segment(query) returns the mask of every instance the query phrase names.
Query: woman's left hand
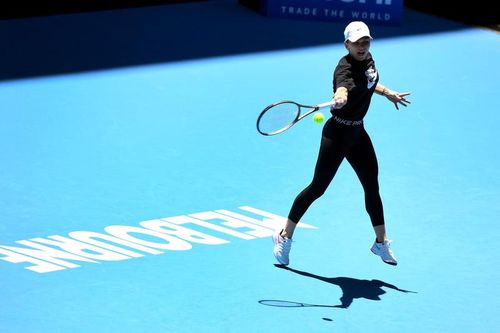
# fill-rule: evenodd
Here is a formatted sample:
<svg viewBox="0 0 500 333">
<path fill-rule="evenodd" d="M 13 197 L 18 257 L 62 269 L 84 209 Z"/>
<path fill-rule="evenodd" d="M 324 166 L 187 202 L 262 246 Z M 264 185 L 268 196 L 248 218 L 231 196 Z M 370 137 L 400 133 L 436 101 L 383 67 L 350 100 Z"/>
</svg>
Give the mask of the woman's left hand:
<svg viewBox="0 0 500 333">
<path fill-rule="evenodd" d="M 412 93 L 408 92 L 401 93 L 386 89 L 384 93 L 384 97 L 385 95 L 390 101 L 394 103 L 395 107 L 399 110 L 398 104 L 400 104 L 406 107 L 408 104 L 412 104 L 410 100 L 406 99 L 406 96 L 410 95 Z"/>
</svg>

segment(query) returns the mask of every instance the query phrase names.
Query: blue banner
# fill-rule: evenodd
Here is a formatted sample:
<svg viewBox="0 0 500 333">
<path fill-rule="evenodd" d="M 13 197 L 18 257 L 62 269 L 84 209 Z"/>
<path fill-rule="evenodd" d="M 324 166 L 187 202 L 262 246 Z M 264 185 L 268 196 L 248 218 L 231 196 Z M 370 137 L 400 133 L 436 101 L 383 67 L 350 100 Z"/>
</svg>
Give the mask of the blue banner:
<svg viewBox="0 0 500 333">
<path fill-rule="evenodd" d="M 260 4 L 262 13 L 271 17 L 280 17 L 297 19 L 342 22 L 347 22 L 360 20 L 368 24 L 387 25 L 398 25 L 401 23 L 403 10 L 403 0 L 263 0 Z"/>
</svg>

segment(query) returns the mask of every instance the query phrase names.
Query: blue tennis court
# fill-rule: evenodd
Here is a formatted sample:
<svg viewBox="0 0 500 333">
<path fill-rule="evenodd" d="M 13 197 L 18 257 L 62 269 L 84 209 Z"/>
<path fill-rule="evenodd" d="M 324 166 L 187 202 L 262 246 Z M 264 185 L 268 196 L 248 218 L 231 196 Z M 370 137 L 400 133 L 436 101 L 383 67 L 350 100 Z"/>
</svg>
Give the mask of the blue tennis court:
<svg viewBox="0 0 500 333">
<path fill-rule="evenodd" d="M 272 231 L 282 225 L 295 196 L 311 181 L 322 128 L 307 118 L 283 134 L 267 138 L 256 133 L 255 120 L 263 107 L 278 100 L 290 99 L 309 104 L 330 100 L 332 73 L 338 59 L 346 52 L 341 40 L 344 24 L 265 18 L 241 6 L 235 1 L 214 1 L 94 13 L 0 21 L 0 33 L 7 46 L 2 53 L 0 144 L 0 283 L 0 333 L 99 332 L 364 332 L 500 332 L 497 318 L 500 306 L 498 245 L 500 210 L 500 148 L 497 124 L 500 120 L 498 90 L 500 43 L 499 32 L 464 25 L 407 10 L 401 27 L 371 26 L 374 39 L 371 48 L 383 83 L 402 91 L 411 91 L 412 105 L 399 111 L 381 97 L 375 96 L 365 122 L 379 157 L 381 189 L 389 238 L 400 263 L 395 267 L 386 265 L 369 251 L 374 236 L 364 206 L 362 187 L 348 163 L 343 163 L 328 192 L 311 206 L 297 230 L 289 269 L 275 268 L 271 238 Z M 95 27 L 83 34 L 78 26 Z"/>
</svg>

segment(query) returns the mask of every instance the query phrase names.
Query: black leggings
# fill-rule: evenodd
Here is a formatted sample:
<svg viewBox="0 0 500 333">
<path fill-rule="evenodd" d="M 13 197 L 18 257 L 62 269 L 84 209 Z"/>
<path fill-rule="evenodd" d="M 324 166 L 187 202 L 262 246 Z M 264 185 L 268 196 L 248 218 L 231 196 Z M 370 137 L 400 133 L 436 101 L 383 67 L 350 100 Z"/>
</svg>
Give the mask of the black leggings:
<svg viewBox="0 0 500 333">
<path fill-rule="evenodd" d="M 307 210 L 314 201 L 323 195 L 326 190 L 333 179 L 343 159 L 346 158 L 356 173 L 363 187 L 365 196 L 365 206 L 371 220 L 373 226 L 384 225 L 384 218 L 382 201 L 379 193 L 378 174 L 378 165 L 376 155 L 370 138 L 362 125 L 345 125 L 337 123 L 334 119 L 330 118 L 324 126 L 319 153 L 312 182 L 296 198 L 291 208 L 288 218 L 293 222 L 298 223 Z"/>
</svg>

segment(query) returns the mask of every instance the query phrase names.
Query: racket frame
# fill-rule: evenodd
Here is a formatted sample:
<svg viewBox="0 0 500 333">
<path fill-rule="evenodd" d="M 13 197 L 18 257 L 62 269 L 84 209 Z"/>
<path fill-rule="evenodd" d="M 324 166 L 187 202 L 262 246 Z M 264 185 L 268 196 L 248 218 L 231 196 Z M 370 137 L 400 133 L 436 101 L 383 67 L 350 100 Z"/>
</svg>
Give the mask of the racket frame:
<svg viewBox="0 0 500 333">
<path fill-rule="evenodd" d="M 307 105 L 301 104 L 291 100 L 283 100 L 274 103 L 270 105 L 263 109 L 263 110 L 258 117 L 256 125 L 257 127 L 257 131 L 261 134 L 265 136 L 272 136 L 284 132 L 290 128 L 299 121 L 322 108 L 334 106 L 335 102 L 331 101 L 326 102 L 311 106 L 312 105 Z M 298 108 L 298 112 L 294 120 L 292 120 L 289 124 L 282 128 L 273 132 L 267 133 L 261 131 L 259 125 L 262 118 L 267 111 L 274 107 L 278 105 L 284 104 L 287 103 L 295 104 Z M 302 114 L 302 108 L 306 108 L 310 110 Z"/>
</svg>

